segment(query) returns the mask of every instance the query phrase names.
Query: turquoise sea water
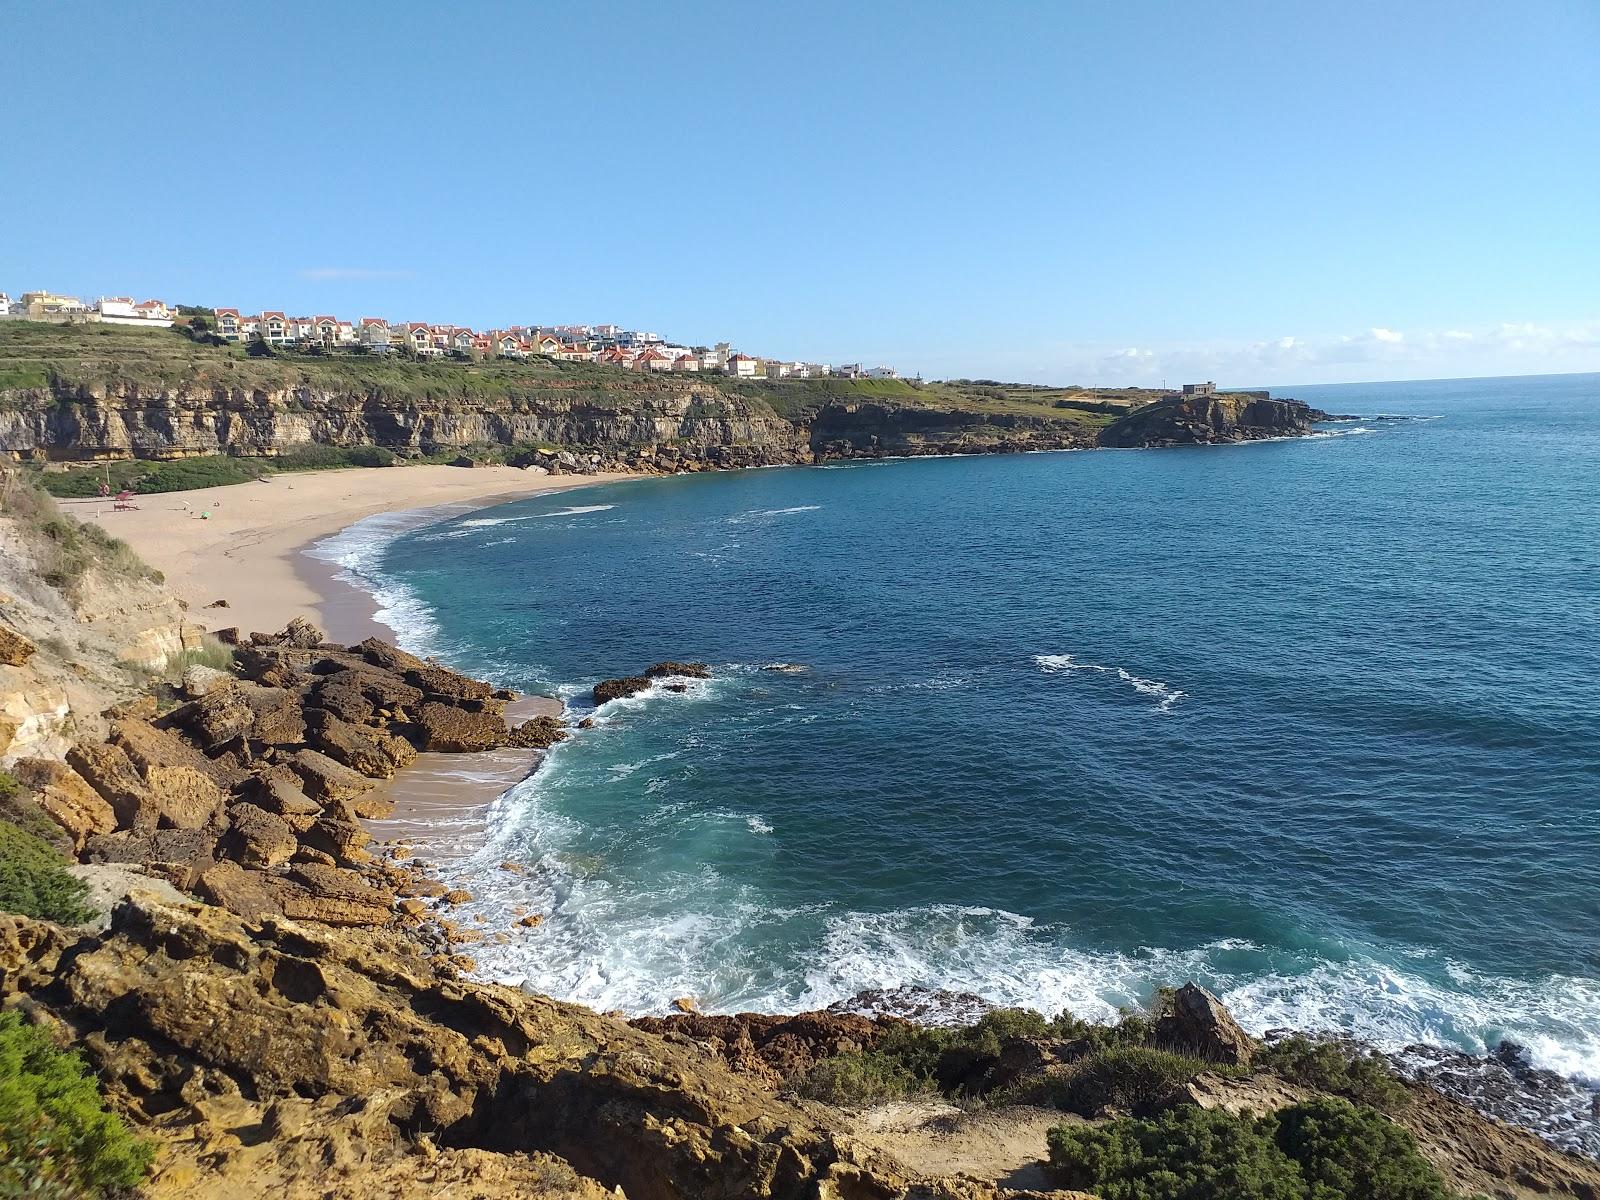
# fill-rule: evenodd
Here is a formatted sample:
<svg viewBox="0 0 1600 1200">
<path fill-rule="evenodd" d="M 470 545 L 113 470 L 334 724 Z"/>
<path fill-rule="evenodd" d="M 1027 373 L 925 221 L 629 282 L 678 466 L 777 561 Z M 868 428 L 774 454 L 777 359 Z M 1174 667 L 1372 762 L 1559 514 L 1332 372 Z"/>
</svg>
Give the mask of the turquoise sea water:
<svg viewBox="0 0 1600 1200">
<path fill-rule="evenodd" d="M 1300 399 L 1365 418 L 1313 438 L 1224 448 L 933 459 L 647 480 L 522 501 L 396 535 L 381 522 L 357 527 L 328 548 L 376 589 L 411 645 L 516 688 L 560 693 L 581 716 L 591 684 L 665 658 L 706 660 L 715 679 L 613 703 L 495 808 L 491 843 L 459 869 L 497 922 L 517 903 L 551 914 L 545 925 L 478 954 L 487 972 L 603 1008 L 658 1012 L 684 994 L 715 1010 L 816 1008 L 868 989 L 918 985 L 1097 1017 L 1191 976 L 1213 986 L 1248 1026 L 1343 1029 L 1393 1049 L 1417 1041 L 1480 1051 L 1508 1035 L 1529 1046 L 1536 1063 L 1600 1083 L 1600 376 L 1299 388 Z M 536 868 L 523 877 L 494 869 L 506 857 Z"/>
</svg>

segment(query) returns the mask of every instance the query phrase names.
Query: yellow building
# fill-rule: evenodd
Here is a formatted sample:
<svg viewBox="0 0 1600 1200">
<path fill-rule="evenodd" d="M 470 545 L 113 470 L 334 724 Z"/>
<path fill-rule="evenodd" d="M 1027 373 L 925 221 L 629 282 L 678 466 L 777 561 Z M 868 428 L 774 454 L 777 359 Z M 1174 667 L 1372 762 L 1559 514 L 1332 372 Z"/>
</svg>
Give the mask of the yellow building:
<svg viewBox="0 0 1600 1200">
<path fill-rule="evenodd" d="M 49 320 L 84 315 L 89 311 L 86 305 L 76 298 L 39 291 L 23 293 L 21 297 L 21 307 L 28 318 Z"/>
</svg>

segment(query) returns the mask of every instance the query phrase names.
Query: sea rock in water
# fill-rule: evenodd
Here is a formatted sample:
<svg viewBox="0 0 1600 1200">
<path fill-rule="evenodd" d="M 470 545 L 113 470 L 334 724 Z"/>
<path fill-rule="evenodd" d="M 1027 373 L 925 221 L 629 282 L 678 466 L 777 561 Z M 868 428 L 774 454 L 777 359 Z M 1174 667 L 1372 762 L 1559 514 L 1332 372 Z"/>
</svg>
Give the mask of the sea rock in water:
<svg viewBox="0 0 1600 1200">
<path fill-rule="evenodd" d="M 569 736 L 559 719 L 549 716 L 538 716 L 528 720 L 512 731 L 507 744 L 514 747 L 536 749 L 546 749 L 565 739 Z"/>
<path fill-rule="evenodd" d="M 1258 1048 L 1257 1044 L 1236 1022 L 1217 997 L 1190 981 L 1173 993 L 1170 1005 L 1157 1019 L 1155 1030 L 1157 1040 L 1211 1061 L 1236 1065 L 1248 1065 Z"/>
<path fill-rule="evenodd" d="M 1099 435 L 1100 446 L 1124 448 L 1229 443 L 1275 437 L 1302 436 L 1313 432 L 1314 423 L 1328 416 L 1299 401 L 1272 399 L 1246 393 L 1221 393 L 1212 395 L 1174 397 L 1149 404 L 1111 423 Z"/>
<path fill-rule="evenodd" d="M 651 679 L 666 677 L 680 677 L 706 679 L 712 676 L 707 664 L 698 662 L 663 661 L 650 666 L 644 672 L 645 677 Z"/>
<path fill-rule="evenodd" d="M 594 704 L 598 706 L 613 700 L 625 698 L 645 690 L 651 686 L 651 680 L 640 676 L 604 680 L 593 686 L 592 697 Z"/>
<path fill-rule="evenodd" d="M 997 1006 L 976 994 L 908 985 L 896 988 L 864 990 L 847 999 L 835 1002 L 826 1009 L 830 1013 L 856 1014 L 869 1017 L 890 1016 L 934 1026 L 952 1026 L 973 1024 Z"/>
</svg>

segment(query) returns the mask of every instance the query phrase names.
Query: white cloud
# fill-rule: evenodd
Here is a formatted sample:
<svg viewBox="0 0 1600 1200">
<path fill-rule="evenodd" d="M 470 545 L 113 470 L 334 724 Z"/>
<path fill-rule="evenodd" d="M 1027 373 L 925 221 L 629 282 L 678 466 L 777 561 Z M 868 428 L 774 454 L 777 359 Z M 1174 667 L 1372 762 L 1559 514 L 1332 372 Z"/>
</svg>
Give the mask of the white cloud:
<svg viewBox="0 0 1600 1200">
<path fill-rule="evenodd" d="M 1370 327 L 1347 334 L 1280 334 L 1257 341 L 1223 341 L 1130 346 L 1063 342 L 1049 347 L 1019 347 L 1017 354 L 974 362 L 962 353 L 924 356 L 922 366 L 932 375 L 1023 379 L 1038 382 L 1116 386 L 1169 384 L 1207 379 L 1233 385 L 1263 385 L 1483 375 L 1600 371 L 1600 320 L 1553 325 L 1511 321 L 1483 328 L 1446 327 L 1435 331 Z"/>
<path fill-rule="evenodd" d="M 413 272 L 404 270 L 321 266 L 301 269 L 298 273 L 301 278 L 313 281 L 374 281 L 407 279 L 413 277 Z"/>
</svg>

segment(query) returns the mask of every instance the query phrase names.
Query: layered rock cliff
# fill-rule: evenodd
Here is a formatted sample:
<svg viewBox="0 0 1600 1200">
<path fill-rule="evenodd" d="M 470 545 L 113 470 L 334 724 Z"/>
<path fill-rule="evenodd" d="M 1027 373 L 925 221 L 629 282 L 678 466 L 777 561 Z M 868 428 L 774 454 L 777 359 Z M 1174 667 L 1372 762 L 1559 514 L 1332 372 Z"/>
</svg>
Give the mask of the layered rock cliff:
<svg viewBox="0 0 1600 1200">
<path fill-rule="evenodd" d="M 1093 432 L 1080 419 L 968 411 L 940 405 L 830 400 L 795 420 L 782 417 L 759 397 L 747 397 L 701 381 L 633 379 L 620 374 L 608 385 L 540 388 L 434 398 L 308 386 L 245 389 L 199 384 L 152 388 L 134 384 L 23 389 L 0 394 L 0 452 L 33 460 L 169 459 L 204 455 L 273 456 L 312 445 L 343 447 L 377 445 L 409 457 L 491 445 L 559 447 L 595 467 L 675 469 L 687 463 L 732 466 L 808 463 L 828 458 L 1077 447 L 1093 445 Z"/>
</svg>

